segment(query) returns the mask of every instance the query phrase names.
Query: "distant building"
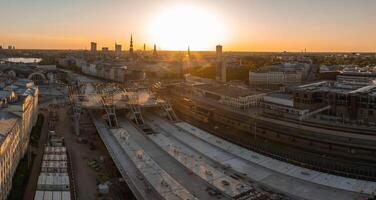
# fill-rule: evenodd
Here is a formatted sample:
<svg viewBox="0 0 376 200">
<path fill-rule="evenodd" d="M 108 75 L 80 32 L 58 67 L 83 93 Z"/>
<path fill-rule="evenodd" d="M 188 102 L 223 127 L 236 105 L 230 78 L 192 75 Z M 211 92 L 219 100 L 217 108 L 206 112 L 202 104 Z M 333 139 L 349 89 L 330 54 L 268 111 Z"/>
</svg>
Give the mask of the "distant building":
<svg viewBox="0 0 376 200">
<path fill-rule="evenodd" d="M 313 110 L 321 108 L 325 106 L 330 106 L 329 114 L 343 119 L 344 120 L 358 120 L 376 123 L 376 85 L 363 85 L 335 82 L 323 82 L 316 84 L 311 84 L 300 86 L 293 90 L 294 94 L 294 103 L 295 107 L 300 108 Z"/>
<path fill-rule="evenodd" d="M 134 70 L 128 69 L 128 67 L 124 65 L 113 63 L 85 63 L 80 66 L 81 68 L 82 73 L 93 76 L 108 80 L 110 80 L 120 82 L 124 82 L 132 80 L 141 80 L 145 79 L 145 74 L 146 73 L 141 70 Z"/>
<path fill-rule="evenodd" d="M 47 65 L 27 64 L 0 64 L 0 75 L 7 75 L 7 77 L 18 78 L 23 78 L 28 79 L 34 82 L 35 85 L 38 85 L 50 83 L 51 80 L 46 76 L 51 73 L 50 77 L 57 73 L 56 72 L 56 66 L 54 65 Z"/>
<path fill-rule="evenodd" d="M 102 47 L 102 53 L 104 54 L 108 54 L 109 52 L 109 48 L 107 47 Z"/>
<path fill-rule="evenodd" d="M 13 46 L 9 45 L 8 48 L 8 50 L 12 50 L 13 48 Z"/>
<path fill-rule="evenodd" d="M 90 50 L 92 54 L 95 54 L 97 51 L 97 43 L 93 42 L 91 42 L 91 46 Z"/>
<path fill-rule="evenodd" d="M 376 83 L 376 72 L 373 72 L 369 71 L 367 72 L 341 72 L 337 77 L 338 82 L 351 83 L 367 84 Z"/>
<path fill-rule="evenodd" d="M 154 44 L 153 55 L 155 58 L 157 55 L 157 51 L 156 44 Z"/>
<path fill-rule="evenodd" d="M 226 77 L 227 71 L 226 66 L 224 62 L 224 59 L 222 53 L 222 47 L 221 45 L 217 45 L 216 48 L 216 79 L 217 81 L 225 83 L 226 81 Z"/>
<path fill-rule="evenodd" d="M 332 120 L 350 124 L 355 122 L 361 124 L 371 124 L 376 125 L 376 85 L 372 84 L 367 85 L 330 81 L 323 81 L 319 82 L 290 87 L 287 92 L 282 93 L 280 92 L 266 95 L 261 103 L 264 108 L 264 112 L 281 117 L 298 117 L 309 116 L 313 113 L 323 116 Z"/>
<path fill-rule="evenodd" d="M 122 51 L 122 47 L 121 44 L 116 44 L 115 42 L 115 56 L 118 57 L 120 56 Z"/>
<path fill-rule="evenodd" d="M 97 76 L 96 64 L 82 63 L 80 66 L 82 72 L 85 74 L 93 76 Z"/>
<path fill-rule="evenodd" d="M 343 69 L 343 66 L 333 65 L 329 66 L 323 65 L 321 65 L 319 69 L 319 71 L 318 76 L 320 80 L 336 80 L 337 76 L 338 75 L 340 74 L 340 70 Z"/>
<path fill-rule="evenodd" d="M 264 96 L 260 104 L 264 109 L 263 112 L 269 114 L 276 115 L 282 117 L 291 117 L 293 118 L 300 117 L 308 113 L 309 113 L 309 109 L 306 109 L 294 107 L 294 99 L 293 95 L 286 93 L 278 92 L 274 92 L 276 93 L 271 93 Z"/>
<path fill-rule="evenodd" d="M 233 85 L 225 84 L 206 84 L 204 85 L 198 85 L 193 88 L 195 92 L 212 100 L 217 101 L 222 104 L 228 105 L 240 109 L 247 109 L 253 106 L 257 106 L 262 98 L 266 94 L 261 92 L 246 88 L 238 87 Z"/>
<path fill-rule="evenodd" d="M 285 63 L 278 65 L 268 66 L 256 71 L 249 71 L 249 83 L 252 85 L 262 85 L 266 86 L 279 85 L 292 85 L 301 83 L 308 74 L 309 69 L 311 65 L 304 63 Z"/>
<path fill-rule="evenodd" d="M 214 102 L 230 106 L 234 108 L 241 109 L 246 109 L 257 106 L 263 97 L 266 93 L 262 91 L 257 91 L 244 85 L 238 84 L 228 84 L 219 83 L 211 79 L 207 79 L 193 76 L 186 75 L 185 77 L 186 81 L 179 85 L 174 86 L 173 92 L 177 94 L 191 94 L 195 98 L 204 98 L 207 103 Z"/>
<path fill-rule="evenodd" d="M 118 82 L 124 82 L 132 80 L 142 80 L 145 78 L 145 74 L 143 71 L 137 70 L 131 70 L 126 66 L 107 64 L 100 64 L 102 65 L 97 65 L 96 68 L 97 77 Z"/>
<path fill-rule="evenodd" d="M 133 38 L 131 33 L 130 45 L 129 52 L 131 55 L 133 55 Z"/>
</svg>

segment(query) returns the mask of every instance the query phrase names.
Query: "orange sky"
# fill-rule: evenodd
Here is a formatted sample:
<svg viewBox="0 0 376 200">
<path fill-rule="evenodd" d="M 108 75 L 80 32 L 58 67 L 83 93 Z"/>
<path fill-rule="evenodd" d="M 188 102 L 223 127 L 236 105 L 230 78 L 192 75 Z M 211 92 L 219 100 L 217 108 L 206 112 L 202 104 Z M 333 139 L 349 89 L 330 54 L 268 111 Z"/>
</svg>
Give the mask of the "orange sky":
<svg viewBox="0 0 376 200">
<path fill-rule="evenodd" d="M 123 48 L 128 48 L 130 35 L 133 32 L 135 47 L 141 49 L 144 42 L 150 50 L 155 42 L 160 49 L 179 50 L 185 50 L 188 45 L 194 50 L 214 50 L 215 44 L 219 43 L 223 45 L 225 50 L 238 51 L 302 51 L 305 47 L 309 51 L 376 51 L 376 21 L 374 15 L 374 8 L 376 8 L 376 1 L 372 0 L 353 1 L 349 0 L 250 0 L 198 1 L 160 0 L 156 1 L 148 0 L 135 1 L 127 0 L 76 0 L 54 1 L 37 0 L 33 1 L 25 0 L 1 2 L 0 18 L 5 20 L 0 20 L 0 45 L 6 46 L 11 44 L 19 48 L 50 49 L 82 49 L 89 48 L 90 41 L 97 41 L 98 47 L 107 46 L 113 48 L 115 42 L 123 44 Z"/>
</svg>

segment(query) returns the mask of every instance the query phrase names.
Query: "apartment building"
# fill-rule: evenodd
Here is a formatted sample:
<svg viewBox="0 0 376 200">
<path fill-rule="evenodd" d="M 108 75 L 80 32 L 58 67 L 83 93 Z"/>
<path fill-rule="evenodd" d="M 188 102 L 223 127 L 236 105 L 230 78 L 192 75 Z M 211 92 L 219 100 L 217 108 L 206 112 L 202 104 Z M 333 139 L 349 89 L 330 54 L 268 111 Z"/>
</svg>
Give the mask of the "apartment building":
<svg viewBox="0 0 376 200">
<path fill-rule="evenodd" d="M 0 91 L 0 168 L 0 200 L 5 200 L 10 192 L 12 184 L 12 179 L 20 159 L 24 156 L 27 150 L 30 138 L 30 132 L 37 119 L 38 109 L 38 100 L 39 90 L 33 83 L 23 79 L 19 79 L 9 84 L 2 84 Z M 0 79 L 2 83 L 10 83 L 9 80 Z"/>
</svg>

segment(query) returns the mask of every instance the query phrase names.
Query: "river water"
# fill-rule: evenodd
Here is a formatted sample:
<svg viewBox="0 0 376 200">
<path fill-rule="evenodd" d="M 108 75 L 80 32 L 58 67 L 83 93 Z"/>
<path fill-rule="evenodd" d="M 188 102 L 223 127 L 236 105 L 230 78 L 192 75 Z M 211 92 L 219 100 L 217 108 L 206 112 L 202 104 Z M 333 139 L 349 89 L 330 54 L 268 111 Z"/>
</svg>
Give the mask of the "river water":
<svg viewBox="0 0 376 200">
<path fill-rule="evenodd" d="M 15 63 L 37 63 L 41 61 L 43 59 L 39 58 L 32 58 L 16 57 L 11 57 L 13 58 L 9 58 L 1 59 L 0 61 L 10 62 Z"/>
</svg>

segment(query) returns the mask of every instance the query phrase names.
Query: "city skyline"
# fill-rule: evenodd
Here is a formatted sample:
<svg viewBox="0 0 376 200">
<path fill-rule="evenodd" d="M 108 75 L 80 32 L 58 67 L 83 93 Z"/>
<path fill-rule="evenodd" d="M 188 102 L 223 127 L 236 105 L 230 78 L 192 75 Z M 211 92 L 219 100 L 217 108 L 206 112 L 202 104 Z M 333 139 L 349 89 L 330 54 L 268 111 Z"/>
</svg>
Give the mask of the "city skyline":
<svg viewBox="0 0 376 200">
<path fill-rule="evenodd" d="M 262 1 L 258 0 L 248 1 L 239 0 L 235 1 L 191 1 L 187 2 L 163 0 L 158 2 L 145 0 L 140 2 L 122 1 L 75 1 L 53 2 L 40 0 L 31 2 L 19 0 L 0 4 L 3 10 L 0 14 L 1 19 L 9 19 L 0 21 L 0 45 L 6 46 L 13 45 L 20 49 L 89 49 L 91 41 L 97 42 L 98 48 L 109 47 L 113 50 L 115 42 L 128 48 L 130 35 L 133 34 L 134 49 L 142 49 L 145 42 L 147 49 L 152 50 L 154 43 L 162 50 L 186 50 L 189 45 L 192 51 L 199 50 L 214 50 L 215 44 L 222 44 L 225 51 L 294 51 L 298 52 L 306 49 L 311 52 L 374 52 L 376 40 L 376 21 L 372 19 L 372 8 L 376 7 L 376 2 L 371 0 L 365 0 L 360 3 L 355 1 L 348 0 L 342 1 L 334 0 L 324 1 L 292 0 L 282 1 L 270 0 Z"/>
<path fill-rule="evenodd" d="M 317 200 L 376 200 L 376 22 L 374 15 L 376 0 L 62 0 L 0 0 L 0 200 L 82 200 L 103 199 L 162 200 L 178 199 L 205 200 L 290 200 L 294 199 Z"/>
</svg>

